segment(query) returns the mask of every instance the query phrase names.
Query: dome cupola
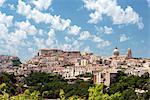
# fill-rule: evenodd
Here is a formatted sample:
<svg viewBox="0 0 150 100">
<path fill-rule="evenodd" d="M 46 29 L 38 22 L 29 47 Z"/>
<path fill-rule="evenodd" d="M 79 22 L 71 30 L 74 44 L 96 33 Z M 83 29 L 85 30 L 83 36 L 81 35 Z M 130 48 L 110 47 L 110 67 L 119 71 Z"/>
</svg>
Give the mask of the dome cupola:
<svg viewBox="0 0 150 100">
<path fill-rule="evenodd" d="M 117 47 L 116 47 L 113 52 L 114 57 L 115 56 L 119 56 L 119 51 Z"/>
</svg>

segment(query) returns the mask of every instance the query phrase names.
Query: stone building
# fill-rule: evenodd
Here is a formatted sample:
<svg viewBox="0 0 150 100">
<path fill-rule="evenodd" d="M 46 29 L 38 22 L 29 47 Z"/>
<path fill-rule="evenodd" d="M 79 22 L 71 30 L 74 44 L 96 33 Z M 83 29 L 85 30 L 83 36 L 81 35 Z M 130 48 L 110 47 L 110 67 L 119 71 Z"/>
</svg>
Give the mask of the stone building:
<svg viewBox="0 0 150 100">
<path fill-rule="evenodd" d="M 117 71 L 119 70 L 115 69 L 111 69 L 113 68 L 109 69 L 105 69 L 102 71 L 98 71 L 94 72 L 94 76 L 93 80 L 94 84 L 101 84 L 102 83 L 107 86 L 111 86 L 109 85 L 112 84 L 114 82 L 117 75 Z"/>
</svg>

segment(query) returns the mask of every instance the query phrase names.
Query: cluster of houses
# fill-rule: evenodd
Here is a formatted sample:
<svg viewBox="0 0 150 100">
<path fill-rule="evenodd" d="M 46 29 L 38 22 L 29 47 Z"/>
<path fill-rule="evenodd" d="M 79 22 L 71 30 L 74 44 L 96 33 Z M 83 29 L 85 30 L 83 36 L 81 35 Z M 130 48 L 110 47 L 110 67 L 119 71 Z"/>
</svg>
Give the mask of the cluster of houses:
<svg viewBox="0 0 150 100">
<path fill-rule="evenodd" d="M 113 55 L 109 57 L 103 57 L 95 55 L 92 53 L 83 52 L 75 51 L 66 51 L 55 49 L 43 49 L 39 50 L 38 54 L 34 57 L 19 67 L 2 67 L 1 70 L 7 72 L 12 73 L 19 77 L 21 76 L 25 76 L 31 73 L 32 72 L 42 72 L 58 74 L 62 75 L 65 79 L 74 79 L 78 78 L 76 76 L 87 73 L 90 73 L 94 75 L 93 80 L 94 83 L 97 84 L 103 83 L 107 86 L 109 86 L 114 80 L 119 70 L 124 70 L 124 72 L 128 74 L 132 74 L 140 76 L 145 73 L 147 72 L 150 73 L 150 59 L 141 59 L 133 58 L 131 49 L 128 49 L 126 55 L 120 55 L 119 49 L 117 48 L 115 48 L 113 52 Z"/>
<path fill-rule="evenodd" d="M 15 60 L 16 61 L 20 62 L 19 58 L 15 56 L 1 55 L 0 56 L 0 68 L 5 67 L 13 67 L 14 65 Z"/>
</svg>

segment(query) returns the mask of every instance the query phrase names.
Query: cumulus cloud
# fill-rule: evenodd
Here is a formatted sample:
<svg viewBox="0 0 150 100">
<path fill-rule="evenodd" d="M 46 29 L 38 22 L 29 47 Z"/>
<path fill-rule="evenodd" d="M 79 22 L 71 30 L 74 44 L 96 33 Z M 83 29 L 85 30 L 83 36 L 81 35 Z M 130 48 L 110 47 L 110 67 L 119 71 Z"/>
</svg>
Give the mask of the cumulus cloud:
<svg viewBox="0 0 150 100">
<path fill-rule="evenodd" d="M 71 42 L 71 40 L 68 36 L 64 36 L 66 37 L 64 38 L 66 42 Z"/>
<path fill-rule="evenodd" d="M 34 8 L 35 9 L 31 9 L 31 6 L 26 4 L 26 3 L 21 0 L 19 0 L 18 5 L 18 13 L 23 15 L 25 16 L 29 19 L 33 19 L 36 23 L 40 23 L 42 22 L 46 24 L 51 24 L 51 26 L 54 30 L 55 29 L 59 31 L 62 31 L 69 27 L 71 22 L 71 20 L 69 19 L 62 19 L 59 14 L 58 16 L 56 15 L 54 15 L 54 16 L 48 13 L 44 13 L 40 11 L 39 10 Z"/>
<path fill-rule="evenodd" d="M 4 4 L 5 0 L 0 0 L 0 7 Z"/>
<path fill-rule="evenodd" d="M 24 39 L 28 38 L 27 37 L 27 33 L 25 31 L 21 30 L 16 30 L 15 32 L 11 32 L 9 35 L 9 43 L 8 44 L 14 45 L 15 44 L 17 46 L 21 45 L 24 41 Z"/>
<path fill-rule="evenodd" d="M 93 34 L 87 31 L 81 31 L 81 27 L 72 24 L 70 19 L 64 19 L 59 15 L 53 15 L 42 10 L 46 10 L 50 7 L 51 3 L 47 8 L 42 7 L 43 3 L 40 8 L 35 4 L 30 4 L 34 2 L 33 1 L 29 2 L 28 3 L 22 0 L 18 0 L 17 11 L 17 13 L 24 16 L 26 20 L 20 21 L 13 21 L 13 16 L 7 15 L 3 13 L 0 12 L 0 28 L 2 31 L 0 34 L 3 39 L 0 39 L 0 45 L 5 43 L 5 49 L 14 54 L 20 53 L 20 50 L 24 49 L 28 52 L 32 52 L 39 49 L 44 48 L 57 48 L 69 50 L 80 50 L 84 47 L 83 44 L 88 41 L 83 41 L 86 40 L 92 40 L 88 42 L 90 42 L 97 43 L 100 47 L 104 47 L 109 45 L 109 41 L 104 40 L 100 37 L 92 35 Z M 69 33 L 65 36 L 64 35 L 65 42 L 61 42 L 57 40 L 57 36 L 56 31 L 61 31 Z M 109 35 L 111 31 L 110 27 L 104 27 L 104 31 L 106 31 Z M 45 25 L 48 27 L 39 27 L 39 24 Z M 89 51 L 90 47 L 88 46 L 84 48 Z M 10 32 L 9 28 L 14 28 Z M 76 37 L 71 37 L 71 35 L 73 35 Z M 14 48 L 13 50 L 8 50 L 11 49 Z"/>
<path fill-rule="evenodd" d="M 59 43 L 57 46 L 57 48 L 64 50 L 74 50 L 72 51 L 78 50 L 76 51 L 81 50 L 81 48 L 83 44 L 84 43 L 78 40 L 73 40 L 75 41 L 71 41 L 71 43 Z"/>
<path fill-rule="evenodd" d="M 74 35 L 78 35 L 81 29 L 81 27 L 79 27 L 76 25 L 72 26 L 71 25 L 68 29 L 68 33 Z"/>
<path fill-rule="evenodd" d="M 65 19 L 60 18 L 60 16 L 56 16 L 56 15 L 52 17 L 51 23 L 51 27 L 57 30 L 62 31 L 63 31 L 70 26 L 71 20 L 69 19 L 65 20 Z"/>
<path fill-rule="evenodd" d="M 31 13 L 31 6 L 30 5 L 26 5 L 22 0 L 18 0 L 18 2 L 17 9 L 18 7 L 17 11 L 18 13 L 23 15 L 29 17 Z"/>
<path fill-rule="evenodd" d="M 2 47 L 1 53 L 5 53 L 9 54 L 7 53 L 11 54 L 16 55 L 19 53 L 19 49 L 21 49 L 17 46 L 22 43 L 22 41 L 21 43 L 22 39 L 26 37 L 27 36 L 23 34 L 25 33 L 21 34 L 22 32 L 23 31 L 18 31 L 20 30 L 13 32 L 9 33 L 10 30 L 8 29 L 10 28 L 14 25 L 13 22 L 13 16 L 9 15 L 4 14 L 6 13 L 1 13 L 0 11 L 0 31 L 1 29 L 0 36 L 0 44 Z M 24 36 L 21 36 L 22 35 Z"/>
<path fill-rule="evenodd" d="M 46 48 L 45 40 L 42 38 L 40 38 L 34 37 L 34 46 L 36 46 L 38 50 L 41 49 Z"/>
<path fill-rule="evenodd" d="M 35 35 L 37 32 L 37 30 L 35 26 L 33 25 L 31 25 L 31 24 L 27 19 L 26 22 L 22 21 L 23 22 L 17 22 L 16 25 L 19 29 L 24 31 L 28 33 L 30 35 Z"/>
<path fill-rule="evenodd" d="M 26 16 L 30 19 L 32 19 L 37 23 L 38 23 L 42 22 L 48 24 L 50 23 L 53 17 L 53 16 L 46 13 L 42 13 L 42 12 L 36 9 L 33 9 L 31 12 L 30 16 Z"/>
<path fill-rule="evenodd" d="M 82 45 L 83 45 L 83 42 L 79 41 L 80 40 L 75 40 L 75 42 L 74 40 L 72 44 L 69 45 L 72 45 L 72 48 L 70 49 L 75 50 L 80 50 Z"/>
<path fill-rule="evenodd" d="M 0 46 L 2 43 L 5 44 L 4 48 L 3 48 L 6 53 L 8 53 L 18 55 L 17 53 L 19 53 L 19 51 L 21 48 L 21 46 L 24 47 L 26 46 L 26 40 L 28 37 L 28 35 L 34 35 L 37 31 L 35 27 L 28 22 L 30 21 L 22 22 L 24 21 L 20 22 L 13 22 L 13 16 L 7 15 L 5 13 L 1 13 L 0 11 L 0 31 L 1 29 L 0 36 Z M 13 50 L 10 50 L 10 48 L 13 48 Z M 9 30 L 12 28 L 13 28 L 13 30 Z"/>
<path fill-rule="evenodd" d="M 54 44 L 56 39 L 55 37 L 55 33 L 54 29 L 50 29 L 48 33 L 48 39 L 46 41 L 46 45 L 50 47 L 51 45 L 51 48 Z"/>
<path fill-rule="evenodd" d="M 80 35 L 79 40 L 86 40 L 92 35 L 87 31 L 83 31 Z"/>
<path fill-rule="evenodd" d="M 100 42 L 104 41 L 103 40 L 103 39 L 99 37 L 94 35 L 93 37 L 93 41 L 97 43 Z"/>
<path fill-rule="evenodd" d="M 100 42 L 99 43 L 97 46 L 99 48 L 103 48 L 111 45 L 111 42 L 106 40 L 106 41 L 102 40 L 104 41 Z"/>
<path fill-rule="evenodd" d="M 8 27 L 10 27 L 12 25 L 13 17 L 14 16 L 9 15 L 4 14 L 6 13 L 1 13 L 0 11 L 0 23 L 3 24 L 4 24 Z"/>
<path fill-rule="evenodd" d="M 23 15 L 27 17 L 28 19 L 32 19 L 37 23 L 44 22 L 45 23 L 49 23 L 50 21 L 50 17 L 52 17 L 47 14 L 44 14 L 38 10 L 36 9 L 32 9 L 30 5 L 28 4 L 27 4 L 21 0 L 19 0 L 18 2 L 17 9 L 18 7 L 17 11 L 18 13 Z"/>
<path fill-rule="evenodd" d="M 110 27 L 104 26 L 104 33 L 108 34 L 112 34 L 112 28 Z"/>
<path fill-rule="evenodd" d="M 50 28 L 49 32 L 44 32 L 41 30 L 38 31 L 38 35 L 43 36 L 43 34 L 47 36 L 47 39 L 41 37 L 35 36 L 34 36 L 32 40 L 34 48 L 35 47 L 37 47 L 37 49 L 46 48 L 44 47 L 51 48 L 66 48 L 66 47 L 71 49 L 78 50 L 80 47 L 82 43 L 81 43 L 78 41 L 73 41 L 67 37 L 65 39 L 66 42 L 69 42 L 69 44 L 65 44 L 61 43 L 57 40 L 55 32 L 58 31 L 67 31 L 67 33 L 75 35 L 79 34 L 81 29 L 82 28 L 76 25 L 71 25 L 71 20 L 69 19 L 64 19 L 59 15 L 53 15 L 49 13 L 43 12 L 41 11 L 43 10 L 47 10 L 47 8 L 38 8 L 34 3 L 35 7 L 36 8 L 32 8 L 30 4 L 25 3 L 23 0 L 20 0 L 18 1 L 17 10 L 18 8 L 17 12 L 22 15 L 26 17 L 28 21 L 29 20 L 33 20 L 36 24 L 43 23 L 41 24 L 45 24 Z M 24 24 L 25 24 L 24 29 L 26 29 L 33 25 L 30 25 L 27 21 L 23 23 L 20 24 Z M 87 37 L 81 37 L 81 39 L 85 39 Z M 80 32 L 82 33 L 84 33 L 84 32 Z M 20 26 L 22 25 L 18 25 Z M 23 30 L 22 28 L 21 30 Z M 20 27 L 19 28 L 20 30 Z M 73 44 L 70 44 L 71 43 Z"/>
<path fill-rule="evenodd" d="M 92 35 L 92 41 L 96 43 L 97 44 L 97 48 L 101 48 L 106 47 L 111 45 L 111 42 L 103 39 L 103 38 L 100 37 L 95 35 Z"/>
<path fill-rule="evenodd" d="M 91 19 L 87 22 L 91 23 L 95 23 L 94 24 L 98 23 L 98 22 L 103 20 L 103 15 L 105 15 L 111 17 L 111 18 L 113 22 L 113 24 L 119 25 L 120 24 L 137 24 L 140 29 L 142 29 L 144 26 L 142 22 L 142 20 L 138 13 L 135 12 L 131 6 L 127 6 L 126 9 L 120 8 L 122 7 L 118 5 L 117 0 L 83 0 L 84 4 L 85 4 L 84 7 L 88 10 L 93 11 L 95 12 L 93 12 L 89 15 Z"/>
<path fill-rule="evenodd" d="M 95 27 L 97 31 L 97 32 L 107 34 L 112 34 L 113 30 L 112 27 L 105 26 L 103 27 L 99 27 L 95 26 Z"/>
<path fill-rule="evenodd" d="M 71 50 L 72 46 L 73 45 L 67 44 L 63 44 L 59 46 L 61 47 L 60 48 L 65 51 L 70 50 Z"/>
<path fill-rule="evenodd" d="M 47 10 L 51 4 L 52 2 L 52 0 L 33 0 L 32 2 L 35 6 L 37 9 L 42 10 Z"/>
<path fill-rule="evenodd" d="M 7 35 L 6 35 L 8 32 L 8 27 L 7 29 L 6 25 L 2 24 L 0 24 L 0 31 L 1 29 L 0 35 L 0 39 L 6 39 L 7 37 Z"/>
<path fill-rule="evenodd" d="M 83 51 L 86 52 L 91 52 L 91 48 L 88 46 L 86 46 Z"/>
<path fill-rule="evenodd" d="M 123 42 L 129 40 L 129 37 L 124 34 L 121 34 L 120 38 L 120 42 Z"/>
<path fill-rule="evenodd" d="M 8 39 L 8 35 L 10 35 L 8 33 L 9 29 L 13 24 L 13 16 L 9 15 L 4 14 L 6 13 L 1 13 L 0 11 L 0 31 L 1 29 L 0 36 L 0 40 L 6 41 L 4 40 Z"/>
</svg>

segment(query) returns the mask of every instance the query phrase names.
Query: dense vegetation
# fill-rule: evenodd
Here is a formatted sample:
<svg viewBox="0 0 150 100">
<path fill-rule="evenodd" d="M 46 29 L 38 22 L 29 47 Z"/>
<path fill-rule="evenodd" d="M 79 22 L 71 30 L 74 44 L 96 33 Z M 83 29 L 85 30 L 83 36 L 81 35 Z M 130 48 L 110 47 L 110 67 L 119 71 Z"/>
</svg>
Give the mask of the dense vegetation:
<svg viewBox="0 0 150 100">
<path fill-rule="evenodd" d="M 11 95 L 15 95 L 17 92 L 17 86 L 15 85 L 16 83 L 16 79 L 14 75 L 10 75 L 7 73 L 0 73 L 0 84 L 5 83 L 7 86 L 7 90 L 5 91 Z M 2 92 L 0 89 L 0 94 Z"/>
<path fill-rule="evenodd" d="M 109 88 L 103 85 L 104 84 L 98 85 L 94 85 L 92 82 L 92 75 L 88 73 L 84 75 L 80 75 L 77 80 L 66 80 L 59 75 L 53 74 L 49 74 L 41 72 L 34 72 L 24 78 L 24 83 L 19 83 L 14 75 L 10 75 L 6 73 L 1 73 L 0 76 L 0 100 L 8 100 L 8 98 L 11 100 L 27 100 L 25 99 L 34 100 L 40 100 L 43 98 L 50 98 L 52 99 L 61 98 L 61 100 L 67 100 L 65 99 L 74 100 L 102 100 L 149 100 L 150 96 L 150 80 L 149 75 L 150 74 L 146 73 L 140 77 L 132 75 L 127 75 L 122 72 L 119 72 L 115 83 L 110 86 Z M 91 78 L 87 81 L 84 81 L 79 77 L 88 77 Z M 134 91 L 138 89 L 146 91 L 142 93 L 137 93 Z M 25 83 L 28 87 L 24 87 Z M 23 91 L 18 91 L 21 90 Z"/>
<path fill-rule="evenodd" d="M 118 76 L 115 83 L 111 85 L 109 89 L 108 94 L 113 94 L 117 92 L 120 92 L 124 98 L 124 100 L 149 100 L 150 96 L 150 82 L 149 73 L 146 73 L 140 77 L 139 76 L 129 75 L 128 76 L 122 72 L 119 72 L 117 76 Z M 140 94 L 139 92 L 139 94 L 134 91 L 138 89 L 139 90 L 143 90 L 147 91 L 147 92 Z"/>
<path fill-rule="evenodd" d="M 65 91 L 66 95 L 66 97 L 69 97 L 73 95 L 80 95 L 78 96 L 84 97 L 88 96 L 88 89 L 91 85 L 92 87 L 92 80 L 86 81 L 84 81 L 80 79 L 78 79 L 74 81 L 70 82 L 71 83 L 73 84 L 67 84 L 69 83 L 65 80 L 59 75 L 50 74 L 42 73 L 32 73 L 27 77 L 25 78 L 26 82 L 25 83 L 30 87 L 28 87 L 31 91 L 36 90 L 40 91 L 40 92 L 44 98 L 58 98 L 59 96 L 60 89 L 63 89 Z"/>
<path fill-rule="evenodd" d="M 13 66 L 20 66 L 21 62 L 19 58 L 15 58 L 17 59 L 13 59 L 12 62 Z"/>
<path fill-rule="evenodd" d="M 7 93 L 6 91 L 8 88 L 6 84 L 4 83 L 0 85 L 1 94 L 0 95 L 0 100 L 38 100 L 43 99 L 38 95 L 40 94 L 39 91 L 30 92 L 28 89 L 24 91 L 24 93 L 12 96 Z"/>
</svg>

